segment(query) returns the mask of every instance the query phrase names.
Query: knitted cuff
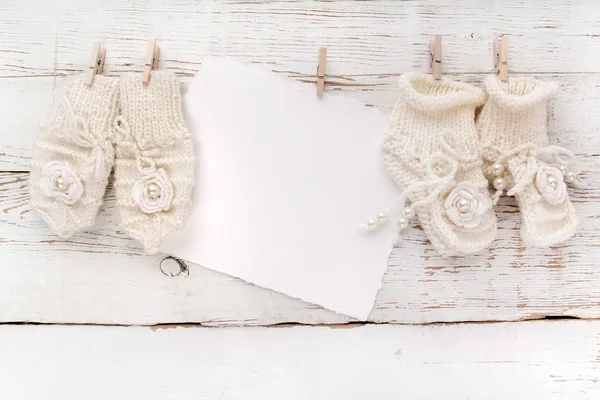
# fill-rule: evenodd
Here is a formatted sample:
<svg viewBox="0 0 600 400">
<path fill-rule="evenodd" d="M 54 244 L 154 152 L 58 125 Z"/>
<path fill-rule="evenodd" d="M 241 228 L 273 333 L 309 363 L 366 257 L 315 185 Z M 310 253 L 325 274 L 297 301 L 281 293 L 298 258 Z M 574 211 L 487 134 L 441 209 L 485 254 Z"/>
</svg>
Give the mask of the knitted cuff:
<svg viewBox="0 0 600 400">
<path fill-rule="evenodd" d="M 484 81 L 485 88 L 491 101 L 503 109 L 514 112 L 525 111 L 535 107 L 541 107 L 545 109 L 547 105 L 547 101 L 557 93 L 558 87 L 557 83 L 541 81 L 533 78 L 511 78 L 506 82 L 500 81 L 497 76 L 487 76 Z"/>
<path fill-rule="evenodd" d="M 164 71 L 153 71 L 149 84 L 143 84 L 141 74 L 132 73 L 123 75 L 120 80 L 122 113 L 118 129 L 122 133 L 116 137 L 116 152 L 115 181 L 117 204 L 121 216 L 123 229 L 131 236 L 139 240 L 143 245 L 147 253 L 156 253 L 163 239 L 180 228 L 191 206 L 191 193 L 194 182 L 194 168 L 195 160 L 191 136 L 183 120 L 181 96 L 178 80 L 173 73 Z"/>
<path fill-rule="evenodd" d="M 129 132 L 141 150 L 146 150 L 158 147 L 167 147 L 171 145 L 177 140 L 183 139 L 185 135 L 189 136 L 182 113 L 180 85 L 176 75 L 168 71 L 153 71 L 148 85 L 143 83 L 138 73 L 127 73 L 122 76 L 120 82 L 121 94 L 120 98 L 121 106 L 121 115 L 128 125 Z"/>
<path fill-rule="evenodd" d="M 486 101 L 487 97 L 486 93 L 482 90 L 474 86 L 461 82 L 453 81 L 446 78 L 439 80 L 434 79 L 432 75 L 417 73 L 407 73 L 402 75 L 399 81 L 399 88 L 402 101 L 417 110 L 429 113 L 435 113 L 459 107 L 480 106 Z"/>
<path fill-rule="evenodd" d="M 58 105 L 50 118 L 42 124 L 40 134 L 35 144 L 31 164 L 30 187 L 31 204 L 58 235 L 65 238 L 94 224 L 96 214 L 101 204 L 114 159 L 114 151 L 109 139 L 118 110 L 118 79 L 98 75 L 91 86 L 85 85 L 83 75 L 67 78 L 62 91 L 58 96 Z"/>
<path fill-rule="evenodd" d="M 393 112 L 383 150 L 385 164 L 391 176 L 404 190 L 402 196 L 408 198 L 412 205 L 399 220 L 399 229 L 407 225 L 406 219 L 416 212 L 426 234 L 436 248 L 444 255 L 475 252 L 487 246 L 495 237 L 496 223 L 487 188 L 487 181 L 482 173 L 474 121 L 474 109 L 486 100 L 486 95 L 482 90 L 467 84 L 444 79 L 438 81 L 425 74 L 408 73 L 400 78 L 400 97 Z M 404 197 L 398 203 L 404 209 Z"/>
<path fill-rule="evenodd" d="M 549 143 L 546 129 L 547 109 L 548 100 L 557 93 L 557 85 L 552 82 L 545 82 L 530 78 L 509 78 L 508 83 L 503 83 L 495 76 L 489 76 L 484 81 L 485 87 L 489 94 L 489 99 L 479 116 L 477 121 L 482 148 L 500 153 L 512 150 L 519 146 L 529 144 L 537 146 L 545 146 Z M 491 157 L 495 155 L 487 154 Z"/>
<path fill-rule="evenodd" d="M 66 79 L 64 87 L 64 94 L 69 100 L 74 115 L 79 116 L 85 120 L 92 135 L 100 140 L 104 141 L 106 146 L 111 146 L 110 137 L 113 131 L 114 123 L 115 119 L 119 112 L 118 94 L 119 88 L 118 79 L 113 77 L 109 77 L 102 75 L 96 75 L 94 79 L 93 84 L 89 86 L 85 84 L 83 75 L 77 75 Z"/>
</svg>

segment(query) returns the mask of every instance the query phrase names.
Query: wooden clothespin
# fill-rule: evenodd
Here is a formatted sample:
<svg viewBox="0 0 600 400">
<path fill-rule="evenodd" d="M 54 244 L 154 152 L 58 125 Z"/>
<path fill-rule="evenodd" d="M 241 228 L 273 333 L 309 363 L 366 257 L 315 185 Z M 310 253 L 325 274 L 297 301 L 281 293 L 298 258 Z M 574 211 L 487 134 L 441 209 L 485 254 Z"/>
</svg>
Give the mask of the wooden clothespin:
<svg viewBox="0 0 600 400">
<path fill-rule="evenodd" d="M 317 96 L 321 97 L 323 93 L 325 81 L 324 80 L 325 74 L 326 58 L 327 50 L 324 46 L 319 49 L 319 56 L 317 72 Z"/>
<path fill-rule="evenodd" d="M 104 63 L 105 63 L 106 49 L 101 47 L 101 43 L 94 43 L 91 57 L 88 69 L 85 75 L 85 81 L 84 79 L 86 85 L 92 85 L 95 75 L 103 73 Z"/>
<path fill-rule="evenodd" d="M 156 43 L 155 39 L 149 40 L 148 47 L 146 57 L 145 65 L 143 69 L 143 73 L 142 78 L 143 83 L 148 83 L 150 79 L 151 70 L 157 69 L 158 65 L 159 47 Z"/>
<path fill-rule="evenodd" d="M 508 39 L 507 35 L 502 35 L 501 39 L 494 40 L 494 65 L 496 73 L 499 77 L 502 82 L 506 82 L 508 79 Z"/>
<path fill-rule="evenodd" d="M 437 80 L 441 79 L 442 73 L 442 35 L 435 35 L 434 41 L 430 41 L 429 44 L 431 56 L 431 65 L 430 65 L 432 76 Z"/>
</svg>

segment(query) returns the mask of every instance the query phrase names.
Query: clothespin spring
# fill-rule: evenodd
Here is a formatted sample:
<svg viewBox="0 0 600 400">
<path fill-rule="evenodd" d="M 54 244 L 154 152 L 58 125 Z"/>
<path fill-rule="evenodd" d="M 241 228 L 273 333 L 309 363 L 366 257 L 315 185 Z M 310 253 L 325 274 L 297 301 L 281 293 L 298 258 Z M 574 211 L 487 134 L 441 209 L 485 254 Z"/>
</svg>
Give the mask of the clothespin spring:
<svg viewBox="0 0 600 400">
<path fill-rule="evenodd" d="M 86 85 L 92 85 L 95 75 L 103 73 L 104 66 L 106 53 L 106 49 L 101 47 L 101 43 L 94 43 L 93 46 L 91 58 L 89 64 L 88 69 L 85 74 L 85 78 L 84 80 Z"/>
<path fill-rule="evenodd" d="M 508 35 L 503 35 L 499 40 L 494 40 L 494 66 L 496 73 L 499 77 L 502 82 L 507 82 L 508 78 Z"/>
<path fill-rule="evenodd" d="M 431 59 L 430 69 L 434 79 L 439 80 L 442 76 L 442 35 L 435 35 L 434 41 L 430 41 L 429 46 L 430 47 Z"/>
</svg>

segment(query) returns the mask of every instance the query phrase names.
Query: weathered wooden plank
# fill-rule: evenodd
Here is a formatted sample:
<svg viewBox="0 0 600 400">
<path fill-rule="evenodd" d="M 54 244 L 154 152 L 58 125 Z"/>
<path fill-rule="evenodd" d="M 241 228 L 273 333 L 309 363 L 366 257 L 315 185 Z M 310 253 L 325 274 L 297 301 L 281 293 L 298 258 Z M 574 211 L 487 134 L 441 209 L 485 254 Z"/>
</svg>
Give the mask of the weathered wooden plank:
<svg viewBox="0 0 600 400">
<path fill-rule="evenodd" d="M 44 78 L 0 79 L 0 111 L 4 125 L 0 133 L 0 171 L 28 171 L 31 152 L 37 134 L 38 124 L 46 114 L 50 112 L 56 92 L 55 86 L 60 86 L 60 79 Z M 561 85 L 561 91 L 552 103 L 549 129 L 553 143 L 565 146 L 581 155 L 594 155 L 590 150 L 600 146 L 600 136 L 598 132 L 600 124 L 600 115 L 597 111 L 597 106 L 600 102 L 600 75 L 543 75 L 542 79 L 555 80 Z M 328 86 L 327 90 L 340 92 L 358 99 L 366 104 L 378 107 L 387 113 L 391 110 L 397 98 L 396 90 L 398 75 L 378 75 L 361 78 L 361 86 Z M 462 75 L 456 78 L 481 86 L 483 75 Z M 184 89 L 191 78 L 182 78 L 182 85 Z M 383 132 L 372 133 L 383 136 Z M 294 77 L 288 73 L 281 73 L 287 76 Z"/>
<path fill-rule="evenodd" d="M 451 73 L 492 71 L 492 39 L 502 33 L 511 34 L 510 70 L 524 72 L 599 72 L 600 9 L 595 1 L 566 2 L 562 1 L 494 2 L 475 4 L 471 1 L 385 1 L 373 2 L 247 1 L 187 1 L 133 0 L 128 2 L 91 0 L 83 3 L 40 0 L 27 2 L 26 8 L 20 0 L 7 0 L 0 3 L 0 76 L 33 76 L 62 74 L 83 70 L 93 41 L 102 41 L 108 47 L 107 70 L 111 73 L 142 68 L 147 39 L 157 38 L 161 45 L 161 66 L 189 75 L 197 70 L 204 54 L 229 55 L 272 65 L 275 69 L 290 70 L 307 77 L 315 74 L 317 49 L 321 46 L 328 46 L 328 75 L 351 75 L 343 81 L 352 84 L 357 77 L 373 74 L 387 74 L 426 68 L 428 61 L 427 42 L 436 34 L 444 34 L 444 69 Z"/>
<path fill-rule="evenodd" d="M 327 90 L 345 93 L 389 112 L 396 99 L 396 80 L 401 72 L 428 69 L 427 41 L 436 33 L 444 34 L 444 67 L 454 78 L 478 84 L 491 69 L 492 38 L 499 33 L 511 34 L 510 69 L 559 81 L 563 89 L 552 106 L 550 129 L 553 142 L 573 149 L 581 160 L 582 176 L 589 189 L 573 191 L 573 198 L 582 221 L 578 236 L 567 243 L 548 249 L 524 248 L 518 236 L 519 217 L 514 201 L 504 200 L 499 207 L 500 229 L 495 244 L 479 256 L 450 259 L 439 258 L 417 228 L 408 231 L 404 245 L 391 252 L 390 267 L 369 320 L 414 323 L 461 320 L 519 320 L 554 314 L 597 318 L 600 313 L 600 287 L 597 269 L 600 247 L 597 209 L 600 164 L 598 151 L 600 60 L 600 9 L 595 1 L 568 2 L 552 1 L 507 2 L 475 5 L 470 1 L 290 2 L 206 2 L 138 0 L 126 2 L 92 0 L 87 2 L 8 0 L 0 4 L 0 149 L 0 171 L 27 171 L 37 124 L 50 106 L 61 75 L 79 73 L 88 61 L 91 42 L 101 40 L 108 48 L 106 73 L 115 77 L 124 71 L 141 70 L 147 40 L 155 36 L 161 45 L 161 67 L 177 72 L 185 84 L 199 67 L 205 54 L 231 56 L 266 65 L 285 76 L 314 83 L 317 49 L 325 44 L 328 48 Z M 170 322 L 202 322 L 206 325 L 345 322 L 347 318 L 192 264 L 189 277 L 166 278 L 158 269 L 159 257 L 142 256 L 138 245 L 119 231 L 112 190 L 98 220 L 98 228 L 67 241 L 58 240 L 27 206 L 26 174 L 0 174 L 0 321 L 21 321 L 147 324 Z"/>
<path fill-rule="evenodd" d="M 400 397 L 415 399 L 459 399 L 520 400 L 597 399 L 600 395 L 598 350 L 600 345 L 600 322 L 569 321 L 504 324 L 429 326 L 395 326 L 371 325 L 342 329 L 326 327 L 240 328 L 211 329 L 202 327 L 162 329 L 138 327 L 56 326 L 0 326 L 0 384 L 5 397 L 11 399 L 149 399 L 281 399 L 283 395 L 287 399 L 395 399 Z M 99 380 L 111 384 L 98 385 Z"/>
<path fill-rule="evenodd" d="M 348 318 L 194 265 L 190 265 L 190 277 L 169 278 L 159 271 L 160 256 L 144 256 L 138 243 L 130 239 L 119 230 L 119 219 L 112 188 L 108 192 L 96 229 L 65 240 L 56 237 L 27 205 L 26 174 L 1 173 L 0 178 L 0 236 L 2 243 L 0 270 L 0 321 L 63 322 L 137 324 L 196 322 L 214 325 L 266 325 L 284 322 L 299 322 L 312 324 L 346 322 Z M 392 251 L 388 270 L 369 320 L 380 322 L 421 323 L 448 321 L 514 320 L 540 318 L 549 315 L 563 315 L 594 318 L 600 317 L 599 227 L 597 200 L 600 196 L 600 178 L 597 157 L 583 158 L 584 172 L 581 177 L 591 188 L 571 191 L 581 221 L 578 233 L 573 239 L 551 248 L 525 248 L 519 237 L 519 215 L 514 200 L 505 198 L 497 209 L 499 221 L 498 237 L 490 248 L 474 256 L 445 258 L 439 257 L 418 227 L 410 228 L 404 236 L 404 243 Z"/>
<path fill-rule="evenodd" d="M 160 263 L 164 255 L 147 256 L 136 241 L 127 237 L 119 228 L 120 219 L 115 208 L 114 189 L 110 188 L 95 230 L 74 236 L 69 240 L 63 240 L 53 234 L 42 220 L 29 209 L 26 181 L 28 174 L 11 174 L 3 173 L 0 181 L 0 322 L 14 321 L 88 323 L 143 324 L 199 322 L 217 325 L 245 324 L 256 325 L 290 322 L 317 323 L 324 321 L 345 322 L 348 318 L 338 316 L 332 312 L 244 282 L 238 279 L 191 264 L 189 276 L 167 277 L 161 272 Z"/>
</svg>

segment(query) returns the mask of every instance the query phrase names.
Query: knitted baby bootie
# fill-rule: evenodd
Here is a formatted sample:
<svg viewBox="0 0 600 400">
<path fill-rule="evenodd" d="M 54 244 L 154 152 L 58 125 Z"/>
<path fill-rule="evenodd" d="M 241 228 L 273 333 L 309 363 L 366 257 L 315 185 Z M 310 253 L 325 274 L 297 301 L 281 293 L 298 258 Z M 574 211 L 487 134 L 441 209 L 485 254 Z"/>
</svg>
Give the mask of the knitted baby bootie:
<svg viewBox="0 0 600 400">
<path fill-rule="evenodd" d="M 521 228 L 522 239 L 529 245 L 546 246 L 565 240 L 574 234 L 577 222 L 574 209 L 569 199 L 565 182 L 577 184 L 574 174 L 567 170 L 567 165 L 574 156 L 566 149 L 556 146 L 549 146 L 546 125 L 548 100 L 557 92 L 557 85 L 530 78 L 509 78 L 508 83 L 503 83 L 495 76 L 488 76 L 484 82 L 489 98 L 477 119 L 477 128 L 479 132 L 486 175 L 492 182 L 497 191 L 495 197 L 499 197 L 504 189 L 509 189 L 507 194 L 515 196 L 519 205 L 522 219 Z"/>
<path fill-rule="evenodd" d="M 470 85 L 445 79 L 436 80 L 430 75 L 410 73 L 402 76 L 399 83 L 400 97 L 391 116 L 391 121 L 383 149 L 384 161 L 390 176 L 404 189 L 399 202 L 389 213 L 400 212 L 397 222 L 399 231 L 408 226 L 408 221 L 416 213 L 426 235 L 437 250 L 445 256 L 476 252 L 488 246 L 496 235 L 496 218 L 491 206 L 487 181 L 482 170 L 482 162 L 478 153 L 477 136 L 474 120 L 474 109 L 485 102 L 486 96 L 482 90 Z M 384 213 L 379 215 L 379 220 L 386 220 L 389 216 Z M 369 225 L 377 224 L 378 220 L 370 220 Z M 407 208 L 405 203 L 408 198 L 411 203 Z"/>
<path fill-rule="evenodd" d="M 156 253 L 162 240 L 180 228 L 191 206 L 191 193 L 194 182 L 194 167 L 195 161 L 192 140 L 183 118 L 181 94 L 178 80 L 175 74 L 165 71 L 153 71 L 149 83 L 144 84 L 140 73 L 127 73 L 120 78 L 120 92 L 121 114 L 118 123 L 116 141 L 115 182 L 117 203 L 121 216 L 123 229 L 131 236 L 139 240 L 149 254 Z"/>
<path fill-rule="evenodd" d="M 35 144 L 31 164 L 30 187 L 30 204 L 43 218 L 58 236 L 66 238 L 81 230 L 91 227 L 101 204 L 114 158 L 114 149 L 109 139 L 118 111 L 118 79 L 97 75 L 90 87 L 84 83 L 84 75 L 68 77 L 58 98 L 58 105 L 48 120 L 41 124 L 40 134 Z"/>
</svg>

